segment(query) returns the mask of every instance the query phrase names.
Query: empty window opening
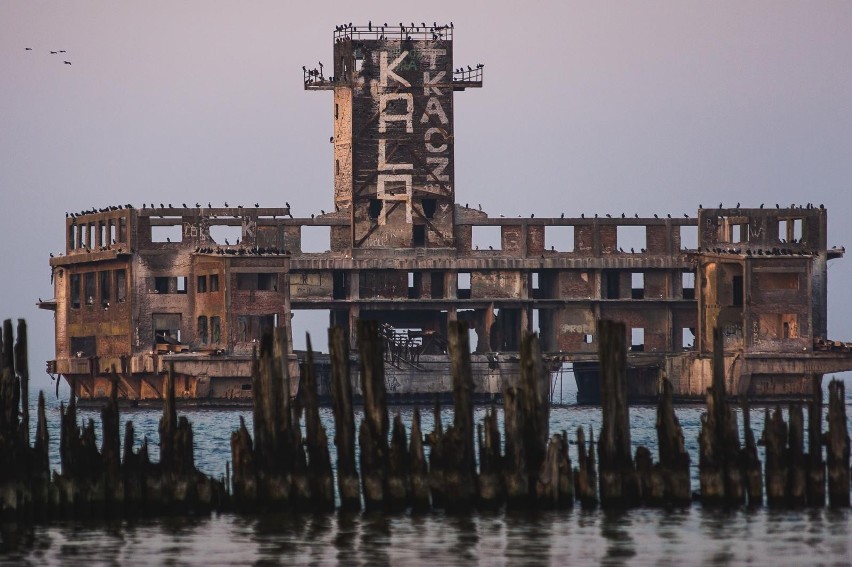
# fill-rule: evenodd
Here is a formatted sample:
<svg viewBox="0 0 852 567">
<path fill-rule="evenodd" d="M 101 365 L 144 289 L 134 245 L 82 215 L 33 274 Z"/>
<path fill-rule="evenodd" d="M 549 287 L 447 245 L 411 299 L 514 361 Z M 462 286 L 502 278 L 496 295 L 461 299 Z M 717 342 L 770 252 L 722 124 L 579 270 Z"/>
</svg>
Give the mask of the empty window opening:
<svg viewBox="0 0 852 567">
<path fill-rule="evenodd" d="M 369 218 L 372 220 L 376 220 L 379 218 L 382 208 L 382 202 L 378 199 L 369 199 Z"/>
<path fill-rule="evenodd" d="M 626 251 L 632 248 L 636 253 L 643 252 L 646 247 L 646 226 L 631 226 L 617 226 L 617 247 Z"/>
<path fill-rule="evenodd" d="M 263 291 L 278 291 L 278 273 L 257 273 L 257 289 Z"/>
<path fill-rule="evenodd" d="M 328 330 L 331 319 L 331 310 L 292 310 L 292 317 L 291 321 L 293 346 L 294 350 L 307 350 L 306 334 L 310 334 L 314 351 L 323 351 L 327 352 L 327 342 Z"/>
<path fill-rule="evenodd" d="M 340 175 L 340 167 L 339 160 L 335 160 L 335 173 L 336 175 Z"/>
<path fill-rule="evenodd" d="M 793 242 L 800 242 L 803 237 L 803 219 L 793 219 Z"/>
<path fill-rule="evenodd" d="M 87 243 L 88 248 L 92 249 L 96 248 L 95 241 L 95 226 L 93 223 L 87 225 L 86 233 Z"/>
<path fill-rule="evenodd" d="M 108 236 L 109 240 L 107 244 L 117 244 L 117 239 L 116 220 L 109 220 L 109 234 Z"/>
<path fill-rule="evenodd" d="M 472 226 L 472 247 L 476 250 L 501 250 L 501 226 Z"/>
<path fill-rule="evenodd" d="M 364 54 L 360 49 L 356 49 L 354 53 L 355 57 L 355 71 L 360 72 L 363 66 L 364 62 Z"/>
<path fill-rule="evenodd" d="M 214 344 L 221 342 L 221 320 L 219 316 L 214 316 L 210 318 L 210 342 Z"/>
<path fill-rule="evenodd" d="M 645 337 L 644 328 L 631 328 L 631 345 L 630 350 L 633 352 L 643 352 L 645 344 Z"/>
<path fill-rule="evenodd" d="M 644 299 L 645 293 L 644 272 L 631 272 L 631 295 L 632 299 Z"/>
<path fill-rule="evenodd" d="M 680 228 L 680 245 L 682 250 L 696 250 L 698 247 L 698 226 L 690 226 L 682 225 Z"/>
<path fill-rule="evenodd" d="M 209 236 L 216 244 L 223 245 L 238 245 L 242 236 L 242 226 L 240 225 L 233 226 L 229 225 L 211 225 L 209 228 Z"/>
<path fill-rule="evenodd" d="M 531 331 L 535 333 L 541 334 L 541 315 L 539 309 L 533 308 L 530 319 L 531 327 Z"/>
<path fill-rule="evenodd" d="M 105 222 L 98 222 L 98 245 L 103 246 L 107 245 L 111 242 L 108 239 L 107 226 Z"/>
<path fill-rule="evenodd" d="M 252 342 L 259 341 L 265 332 L 271 332 L 274 327 L 277 326 L 277 314 L 269 314 L 267 315 L 248 315 L 238 316 L 236 320 L 237 327 L 236 330 L 236 338 L 237 342 Z"/>
<path fill-rule="evenodd" d="M 733 224 L 730 228 L 730 243 L 739 243 L 747 241 L 748 225 Z"/>
<path fill-rule="evenodd" d="M 176 293 L 181 294 L 186 294 L 188 289 L 188 277 L 177 277 L 176 280 Z"/>
<path fill-rule="evenodd" d="M 695 339 L 694 330 L 690 328 L 682 328 L 681 337 L 681 345 L 683 350 L 687 351 L 694 350 L 695 346 Z"/>
<path fill-rule="evenodd" d="M 695 300 L 695 273 L 691 271 L 682 272 L 682 295 L 683 299 Z"/>
<path fill-rule="evenodd" d="M 70 299 L 71 307 L 75 309 L 79 308 L 81 305 L 81 276 L 78 274 L 71 274 L 70 279 Z"/>
<path fill-rule="evenodd" d="M 604 299 L 620 299 L 620 273 L 616 271 L 603 271 L 603 291 Z"/>
<path fill-rule="evenodd" d="M 112 298 L 111 293 L 111 289 L 112 271 L 104 271 L 100 273 L 100 292 L 101 306 L 105 308 L 109 307 Z"/>
<path fill-rule="evenodd" d="M 209 292 L 219 292 L 219 274 L 211 274 L 209 277 Z"/>
<path fill-rule="evenodd" d="M 154 278 L 154 292 L 160 294 L 175 293 L 177 288 L 177 278 L 165 276 L 158 276 Z"/>
<path fill-rule="evenodd" d="M 151 226 L 151 243 L 158 243 L 167 242 L 176 243 L 180 243 L 182 239 L 182 227 L 181 223 L 176 225 L 160 226 Z"/>
<path fill-rule="evenodd" d="M 583 337 L 583 342 L 586 344 L 592 344 L 593 342 L 593 335 L 591 334 L 584 334 Z"/>
<path fill-rule="evenodd" d="M 333 287 L 333 299 L 344 299 L 348 297 L 348 288 L 349 278 L 347 273 L 343 271 L 336 271 L 332 273 Z"/>
<path fill-rule="evenodd" d="M 197 276 L 196 293 L 206 293 L 207 289 L 207 275 L 201 275 Z"/>
<path fill-rule="evenodd" d="M 423 198 L 422 201 L 423 215 L 428 219 L 433 219 L 437 208 L 437 200 L 433 198 Z"/>
<path fill-rule="evenodd" d="M 95 336 L 85 336 L 83 337 L 70 337 L 70 356 L 76 358 L 85 358 L 97 356 L 97 351 L 96 347 L 97 341 Z"/>
<path fill-rule="evenodd" d="M 85 301 L 86 305 L 94 305 L 96 292 L 96 272 L 89 272 L 84 274 L 84 284 L 85 288 L 84 293 Z"/>
<path fill-rule="evenodd" d="M 457 310 L 457 320 L 463 322 L 467 325 L 469 340 L 470 352 L 476 352 L 477 350 L 479 337 L 476 331 L 474 322 L 476 319 L 476 312 L 473 310 L 465 310 Z"/>
<path fill-rule="evenodd" d="M 126 269 L 115 270 L 115 277 L 116 303 L 122 303 L 126 302 L 127 296 L 127 284 Z"/>
<path fill-rule="evenodd" d="M 251 391 L 252 389 L 252 385 L 249 383 L 245 383 L 241 385 L 241 391 Z"/>
<path fill-rule="evenodd" d="M 470 299 L 471 295 L 471 276 L 470 272 L 459 272 L 457 275 L 457 288 L 458 292 L 457 297 L 460 299 Z"/>
<path fill-rule="evenodd" d="M 556 252 L 574 252 L 574 237 L 575 233 L 574 226 L 545 226 L 545 248 Z"/>
<path fill-rule="evenodd" d="M 198 317 L 197 324 L 197 336 L 198 340 L 202 345 L 206 345 L 208 342 L 208 321 L 207 317 L 202 315 Z"/>
<path fill-rule="evenodd" d="M 738 307 L 743 306 L 744 291 L 743 286 L 743 276 L 735 275 L 732 279 L 732 305 Z"/>
<path fill-rule="evenodd" d="M 412 232 L 412 246 L 426 246 L 426 226 L 422 224 L 414 224 Z"/>
<path fill-rule="evenodd" d="M 303 253 L 318 253 L 330 251 L 331 233 L 331 226 L 301 226 L 301 249 Z"/>
<path fill-rule="evenodd" d="M 530 288 L 533 290 L 540 290 L 540 281 L 539 272 L 532 272 L 530 275 Z"/>
<path fill-rule="evenodd" d="M 152 318 L 155 344 L 179 344 L 181 340 L 181 315 L 178 313 L 153 313 Z"/>
<path fill-rule="evenodd" d="M 339 107 L 338 103 L 335 103 L 334 109 L 334 113 L 335 119 L 338 119 L 339 117 Z"/>
<path fill-rule="evenodd" d="M 431 272 L 431 299 L 440 299 L 444 298 L 444 272 Z"/>
</svg>

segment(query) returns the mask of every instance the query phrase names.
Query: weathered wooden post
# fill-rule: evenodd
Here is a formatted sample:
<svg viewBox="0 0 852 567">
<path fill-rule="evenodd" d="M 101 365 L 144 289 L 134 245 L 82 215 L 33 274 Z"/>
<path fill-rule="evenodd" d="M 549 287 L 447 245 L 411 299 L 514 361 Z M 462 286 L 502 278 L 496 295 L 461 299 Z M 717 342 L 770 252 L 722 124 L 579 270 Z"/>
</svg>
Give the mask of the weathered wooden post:
<svg viewBox="0 0 852 567">
<path fill-rule="evenodd" d="M 589 427 L 589 443 L 587 448 L 583 429 L 578 426 L 577 431 L 578 463 L 578 468 L 575 472 L 575 492 L 581 504 L 584 509 L 590 509 L 596 507 L 598 503 L 597 476 L 594 457 L 595 447 L 593 429 Z"/>
<path fill-rule="evenodd" d="M 337 469 L 338 489 L 341 501 L 341 508 L 346 511 L 356 511 L 361 509 L 360 484 L 355 459 L 355 427 L 349 366 L 348 347 L 344 331 L 341 327 L 331 327 L 329 331 L 329 348 L 331 359 L 333 412 L 335 423 L 335 432 L 334 441 L 337 448 Z"/>
<path fill-rule="evenodd" d="M 571 464 L 568 454 L 568 447 L 566 435 L 554 434 L 548 444 L 545 458 L 537 475 L 536 494 L 538 504 L 545 508 L 564 508 L 573 504 L 573 484 Z"/>
<path fill-rule="evenodd" d="M 807 477 L 807 502 L 809 506 L 824 506 L 826 498 L 826 479 L 825 462 L 823 458 L 822 411 L 822 376 L 815 373 L 812 377 L 812 398 L 808 408 L 808 454 Z"/>
<path fill-rule="evenodd" d="M 465 322 L 451 321 L 448 326 L 449 334 L 448 338 L 453 384 L 454 412 L 454 423 L 442 437 L 445 468 L 444 488 L 445 494 L 444 508 L 451 511 L 467 511 L 475 503 L 477 494 L 477 482 L 474 440 L 473 403 L 473 381 L 471 371 L 468 327 Z"/>
<path fill-rule="evenodd" d="M 482 507 L 490 509 L 497 509 L 505 501 L 505 492 L 502 475 L 503 469 L 500 434 L 497 421 L 496 409 L 492 406 L 485 415 L 479 445 L 479 462 L 480 466 L 479 483 L 479 502 Z"/>
<path fill-rule="evenodd" d="M 334 510 L 335 504 L 333 476 L 328 448 L 328 440 L 326 431 L 321 422 L 319 411 L 318 392 L 312 347 L 309 334 L 307 338 L 307 358 L 305 366 L 304 389 L 302 398 L 304 402 L 308 464 L 307 474 L 309 481 L 311 499 L 314 511 L 327 511 Z M 283 394 L 289 397 L 289 387 Z"/>
<path fill-rule="evenodd" d="M 24 447 L 29 448 L 30 440 L 29 425 L 30 421 L 29 414 L 29 391 L 28 382 L 29 378 L 27 348 L 27 327 L 24 319 L 18 319 L 17 332 L 17 337 L 14 349 L 14 367 L 20 383 L 21 415 L 21 436 Z"/>
<path fill-rule="evenodd" d="M 522 338 L 520 355 L 521 361 L 521 402 L 523 406 L 523 440 L 526 473 L 528 477 L 530 495 L 534 495 L 538 482 L 538 475 L 546 457 L 549 434 L 549 417 L 550 403 L 549 396 L 550 384 L 543 360 L 538 335 L 534 333 L 528 333 Z"/>
<path fill-rule="evenodd" d="M 795 403 L 790 405 L 789 414 L 788 469 L 788 483 L 787 492 L 788 504 L 794 506 L 803 506 L 806 502 L 807 490 L 806 485 L 806 468 L 807 464 L 804 454 L 804 420 L 801 404 Z"/>
<path fill-rule="evenodd" d="M 601 505 L 605 507 L 636 506 L 639 501 L 639 487 L 631 453 L 628 409 L 626 395 L 626 326 L 622 323 L 600 320 L 597 327 L 597 334 L 600 339 L 599 346 L 602 424 L 598 446 L 599 480 Z"/>
<path fill-rule="evenodd" d="M 744 426 L 744 446 L 741 453 L 740 463 L 742 476 L 744 480 L 747 502 L 749 506 L 760 506 L 763 502 L 763 476 L 757 450 L 757 446 L 751 425 L 750 416 L 750 409 L 747 395 L 742 395 L 741 404 Z"/>
<path fill-rule="evenodd" d="M 387 412 L 382 345 L 376 321 L 358 320 L 358 339 L 361 361 L 361 387 L 364 403 L 364 417 L 359 430 L 360 459 L 363 491 L 366 510 L 380 510 L 384 506 L 388 459 L 388 437 L 389 421 Z"/>
<path fill-rule="evenodd" d="M 524 433 L 524 426 L 526 419 L 522 398 L 524 394 L 523 389 L 514 386 L 510 386 L 504 390 L 504 424 L 505 436 L 504 483 L 508 507 L 523 507 L 529 504 L 530 487 L 528 474 Z"/>
<path fill-rule="evenodd" d="M 777 507 L 786 505 L 787 501 L 788 470 L 787 466 L 788 460 L 786 445 L 788 433 L 787 426 L 783 419 L 780 407 L 776 406 L 775 412 L 771 412 L 767 407 L 765 411 L 765 422 L 763 434 L 763 441 L 766 447 L 765 480 L 767 499 L 768 505 Z"/>
<path fill-rule="evenodd" d="M 400 416 L 398 412 L 394 418 L 388 457 L 387 488 L 385 496 L 385 509 L 392 512 L 400 512 L 407 508 L 410 498 L 410 488 L 409 453 L 406 432 Z"/>
<path fill-rule="evenodd" d="M 664 486 L 664 492 L 663 499 L 677 505 L 685 505 L 691 501 L 690 458 L 686 450 L 683 432 L 674 410 L 673 403 L 673 389 L 671 383 L 668 379 L 663 379 L 663 392 L 658 404 L 656 426 L 658 442 L 659 462 L 659 468 Z"/>
<path fill-rule="evenodd" d="M 715 328 L 713 332 L 713 373 L 712 384 L 707 393 L 707 411 L 701 417 L 702 424 L 699 439 L 700 450 L 699 469 L 702 502 L 706 504 L 743 504 L 745 497 L 740 466 L 740 445 L 735 415 L 727 403 L 725 390 L 723 340 L 720 328 Z"/>
<path fill-rule="evenodd" d="M 442 507 L 444 500 L 444 480 L 443 431 L 440 401 L 436 400 L 433 412 L 433 430 L 427 437 L 428 443 L 431 448 L 429 458 L 429 468 L 428 477 L 433 507 Z"/>
<path fill-rule="evenodd" d="M 828 430 L 826 440 L 829 506 L 834 507 L 848 507 L 850 503 L 850 442 L 845 407 L 845 384 L 841 381 L 834 379 L 829 383 L 828 418 Z"/>
<path fill-rule="evenodd" d="M 415 408 L 413 416 L 411 436 L 411 441 L 409 445 L 409 455 L 411 487 L 411 504 L 413 512 L 422 512 L 430 509 L 430 496 L 428 470 L 423 447 L 423 436 L 419 408 Z"/>
</svg>

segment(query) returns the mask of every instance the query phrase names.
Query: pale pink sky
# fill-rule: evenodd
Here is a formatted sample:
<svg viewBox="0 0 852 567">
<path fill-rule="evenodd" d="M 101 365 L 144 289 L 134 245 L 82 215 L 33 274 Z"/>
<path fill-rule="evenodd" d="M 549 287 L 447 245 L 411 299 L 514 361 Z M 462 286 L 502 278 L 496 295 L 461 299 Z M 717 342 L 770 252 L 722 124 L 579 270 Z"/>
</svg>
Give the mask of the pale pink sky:
<svg viewBox="0 0 852 567">
<path fill-rule="evenodd" d="M 52 315 L 34 308 L 37 297 L 52 297 L 47 253 L 63 248 L 64 212 L 127 202 L 260 202 L 271 207 L 290 201 L 296 216 L 331 208 L 331 146 L 332 104 L 330 94 L 303 92 L 300 67 L 331 59 L 333 25 L 341 23 L 455 22 L 455 65 L 485 63 L 485 88 L 457 94 L 455 111 L 457 201 L 481 204 L 491 215 L 581 213 L 695 214 L 698 204 L 825 203 L 829 210 L 829 244 L 852 243 L 852 44 L 852 2 L 719 1 L 707 2 L 371 2 L 147 2 L 3 0 L 0 4 L 0 255 L 0 317 L 26 317 L 31 329 L 31 365 L 37 370 L 52 353 Z M 832 337 L 852 341 L 852 306 L 845 295 L 852 281 L 852 259 L 835 261 L 829 271 L 829 326 Z"/>
</svg>

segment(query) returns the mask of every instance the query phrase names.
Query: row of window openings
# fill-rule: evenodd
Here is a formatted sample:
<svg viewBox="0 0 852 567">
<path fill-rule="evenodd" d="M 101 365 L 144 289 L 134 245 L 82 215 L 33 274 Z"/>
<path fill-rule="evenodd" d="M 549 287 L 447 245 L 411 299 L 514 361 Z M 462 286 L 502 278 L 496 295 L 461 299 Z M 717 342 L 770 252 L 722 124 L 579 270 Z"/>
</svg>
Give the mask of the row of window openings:
<svg viewBox="0 0 852 567">
<path fill-rule="evenodd" d="M 779 240 L 786 242 L 801 242 L 804 234 L 804 219 L 786 219 L 778 221 L 778 230 Z M 749 224 L 737 224 L 723 225 L 723 230 L 727 229 L 727 233 L 723 236 L 722 240 L 732 243 L 741 243 L 750 241 L 750 233 Z"/>
<path fill-rule="evenodd" d="M 73 250 L 86 247 L 90 249 L 106 246 L 113 244 L 126 242 L 127 238 L 127 223 L 125 217 L 120 217 L 116 225 L 116 219 L 111 219 L 97 223 L 77 224 L 70 225 L 68 237 L 69 249 Z"/>
<path fill-rule="evenodd" d="M 617 249 L 626 253 L 645 253 L 647 246 L 646 226 L 617 226 L 616 241 L 615 245 Z M 545 226 L 544 245 L 546 250 L 569 253 L 575 252 L 575 227 L 571 225 Z M 474 250 L 502 250 L 502 227 L 493 225 L 487 226 L 481 226 L 473 225 L 472 230 L 472 236 L 471 245 Z M 698 248 L 698 231 L 697 226 L 680 226 L 681 250 L 693 250 Z"/>
<path fill-rule="evenodd" d="M 620 272 L 604 272 L 604 299 L 620 299 Z M 469 299 L 471 295 L 471 272 L 458 272 L 457 277 L 457 298 L 462 299 Z M 645 291 L 644 272 L 632 272 L 631 277 L 631 299 L 643 299 Z M 693 272 L 682 272 L 681 281 L 683 299 L 695 299 L 695 276 Z M 432 272 L 431 277 L 431 298 L 436 299 L 444 298 L 444 277 L 442 272 Z M 408 294 L 409 298 L 414 299 L 419 297 L 418 289 L 422 286 L 422 274 L 417 272 L 408 272 L 407 276 Z M 344 272 L 336 273 L 333 286 L 335 299 L 344 299 L 346 295 L 347 282 Z M 538 296 L 541 289 L 539 272 L 531 272 L 529 282 L 531 293 L 534 297 Z"/>
<path fill-rule="evenodd" d="M 209 343 L 216 344 L 220 342 L 221 338 L 221 320 L 219 316 L 213 316 L 209 318 L 209 336 L 208 333 L 208 317 L 203 315 L 198 317 L 197 322 L 197 337 L 200 344 L 205 345 Z"/>
<path fill-rule="evenodd" d="M 631 341 L 629 350 L 632 352 L 644 352 L 645 348 L 645 335 L 644 328 L 631 328 L 631 334 L 630 339 Z M 695 338 L 694 329 L 685 327 L 681 329 L 681 349 L 685 351 L 695 350 Z M 594 336 L 591 334 L 585 334 L 583 340 L 584 344 L 592 344 L 594 341 Z"/>
<path fill-rule="evenodd" d="M 103 308 L 108 308 L 111 302 L 122 303 L 126 301 L 127 295 L 127 284 L 126 271 L 123 269 L 94 272 L 89 272 L 82 274 L 70 274 L 70 300 L 72 308 L 80 308 L 83 303 L 92 307 L 98 300 Z"/>
</svg>

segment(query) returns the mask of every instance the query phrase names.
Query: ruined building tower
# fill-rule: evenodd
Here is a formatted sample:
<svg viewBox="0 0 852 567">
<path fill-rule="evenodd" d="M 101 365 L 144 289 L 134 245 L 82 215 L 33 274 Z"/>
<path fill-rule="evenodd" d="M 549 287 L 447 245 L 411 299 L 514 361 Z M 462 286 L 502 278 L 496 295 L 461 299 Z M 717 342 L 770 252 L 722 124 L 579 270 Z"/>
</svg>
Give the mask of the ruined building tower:
<svg viewBox="0 0 852 567">
<path fill-rule="evenodd" d="M 354 249 L 423 247 L 451 249 L 454 245 L 454 164 L 453 91 L 482 86 L 482 66 L 453 69 L 453 30 L 450 26 L 340 27 L 335 30 L 333 76 L 326 77 L 323 70 L 306 71 L 305 88 L 309 90 L 334 90 L 334 200 L 336 209 L 350 211 L 349 244 Z"/>
</svg>

